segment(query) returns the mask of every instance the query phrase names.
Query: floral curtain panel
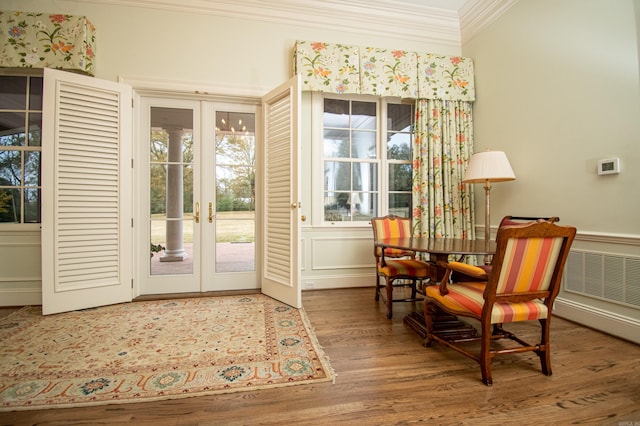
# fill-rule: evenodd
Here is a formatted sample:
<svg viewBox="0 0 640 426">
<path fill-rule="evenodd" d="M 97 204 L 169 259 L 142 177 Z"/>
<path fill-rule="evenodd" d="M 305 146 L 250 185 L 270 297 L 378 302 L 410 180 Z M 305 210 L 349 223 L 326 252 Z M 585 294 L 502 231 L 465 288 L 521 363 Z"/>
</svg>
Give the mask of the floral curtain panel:
<svg viewBox="0 0 640 426">
<path fill-rule="evenodd" d="M 13 11 L 0 11 L 0 43 L 2 47 L 0 53 L 0 67 L 39 68 L 48 67 L 81 72 L 93 76 L 95 72 L 95 28 L 86 17 L 60 14 L 33 13 Z"/>
<path fill-rule="evenodd" d="M 474 217 L 472 207 L 474 202 L 472 187 L 462 183 L 467 164 L 473 152 L 473 133 L 472 104 L 467 101 L 457 101 L 418 99 L 416 106 L 416 128 L 413 151 L 413 227 L 415 236 L 438 238 L 443 237 L 469 239 L 475 238 Z"/>
</svg>

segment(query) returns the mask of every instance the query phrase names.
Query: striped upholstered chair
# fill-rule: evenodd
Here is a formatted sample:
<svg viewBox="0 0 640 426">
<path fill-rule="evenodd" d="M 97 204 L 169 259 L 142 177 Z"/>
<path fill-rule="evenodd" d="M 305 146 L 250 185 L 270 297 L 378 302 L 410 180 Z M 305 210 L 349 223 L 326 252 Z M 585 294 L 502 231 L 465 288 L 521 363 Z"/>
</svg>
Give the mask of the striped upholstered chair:
<svg viewBox="0 0 640 426">
<path fill-rule="evenodd" d="M 430 346 L 433 341 L 437 341 L 473 359 L 480 364 L 482 380 L 489 387 L 492 383 L 490 359 L 496 354 L 532 351 L 540 357 L 542 372 L 547 375 L 552 375 L 550 359 L 550 325 L 552 306 L 560 287 L 564 265 L 576 232 L 575 227 L 561 226 L 545 221 L 517 226 L 500 228 L 496 237 L 497 247 L 487 281 L 450 283 L 449 274 L 454 270 L 470 275 L 480 275 L 486 271 L 473 266 L 456 262 L 442 263 L 447 270 L 440 284 L 427 287 L 424 308 L 426 328 L 425 346 Z M 480 336 L 476 338 L 457 339 L 434 333 L 434 317 L 441 311 L 455 315 L 472 318 L 480 322 Z M 542 327 L 540 342 L 533 345 L 526 342 L 503 328 L 505 324 L 536 319 Z M 499 348 L 493 348 L 491 342 L 503 337 L 518 343 Z M 482 344 L 479 353 L 469 351 L 462 343 L 479 340 Z"/>
<path fill-rule="evenodd" d="M 417 281 L 424 279 L 429 276 L 430 268 L 429 264 L 415 258 L 416 253 L 412 251 L 388 248 L 383 253 L 380 247 L 374 246 L 374 253 L 377 269 L 375 291 L 375 300 L 379 301 L 382 288 L 386 290 L 383 296 L 387 307 L 387 318 L 392 318 L 392 302 L 423 300 L 417 297 Z M 373 228 L 374 240 L 389 238 L 408 238 L 412 236 L 411 219 L 392 215 L 382 217 L 372 218 L 371 223 Z M 393 287 L 411 286 L 411 295 L 409 298 L 393 299 Z M 385 284 L 380 284 L 381 276 L 385 280 Z"/>
</svg>

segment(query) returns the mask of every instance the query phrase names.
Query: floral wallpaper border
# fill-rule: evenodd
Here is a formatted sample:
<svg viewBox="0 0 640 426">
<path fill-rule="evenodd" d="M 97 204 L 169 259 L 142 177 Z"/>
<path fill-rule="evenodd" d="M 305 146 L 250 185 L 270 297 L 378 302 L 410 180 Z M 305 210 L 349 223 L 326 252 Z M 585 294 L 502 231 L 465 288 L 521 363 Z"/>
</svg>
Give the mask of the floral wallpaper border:
<svg viewBox="0 0 640 426">
<path fill-rule="evenodd" d="M 303 90 L 337 93 L 348 93 L 415 98 L 474 101 L 475 97 L 473 66 L 473 62 L 470 58 L 395 50 L 307 41 L 296 41 L 294 52 L 294 73 L 302 73 Z"/>
<path fill-rule="evenodd" d="M 81 16 L 13 11 L 0 11 L 0 67 L 39 68 L 47 67 L 81 72 L 93 76 L 95 72 L 95 61 L 96 43 L 95 28 L 88 18 Z"/>
</svg>

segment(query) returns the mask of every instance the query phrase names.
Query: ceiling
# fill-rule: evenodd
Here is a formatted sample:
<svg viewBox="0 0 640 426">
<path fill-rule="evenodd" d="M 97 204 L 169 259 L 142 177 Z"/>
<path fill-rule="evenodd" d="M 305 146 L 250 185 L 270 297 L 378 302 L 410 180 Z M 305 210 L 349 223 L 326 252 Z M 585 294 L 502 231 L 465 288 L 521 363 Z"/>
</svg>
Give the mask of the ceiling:
<svg viewBox="0 0 640 426">
<path fill-rule="evenodd" d="M 206 14 L 244 19 L 250 19 L 322 28 L 337 31 L 379 35 L 382 27 L 387 38 L 442 44 L 458 48 L 479 31 L 515 4 L 519 0 L 239 0 L 69 0 L 81 3 L 89 3 L 112 4 Z"/>
</svg>

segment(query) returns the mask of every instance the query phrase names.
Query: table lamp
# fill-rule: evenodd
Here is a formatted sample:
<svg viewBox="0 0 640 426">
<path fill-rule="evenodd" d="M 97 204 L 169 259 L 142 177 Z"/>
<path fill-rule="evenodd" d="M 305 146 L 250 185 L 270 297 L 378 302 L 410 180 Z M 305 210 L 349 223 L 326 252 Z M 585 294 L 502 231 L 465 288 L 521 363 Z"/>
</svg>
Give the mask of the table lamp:
<svg viewBox="0 0 640 426">
<path fill-rule="evenodd" d="M 484 183 L 485 195 L 485 241 L 487 245 L 490 240 L 490 198 L 491 182 L 500 182 L 504 181 L 515 180 L 515 175 L 504 152 L 500 151 L 486 151 L 473 154 L 469 161 L 467 169 L 462 182 L 465 183 Z M 485 256 L 485 264 L 490 263 L 490 256 Z"/>
</svg>

